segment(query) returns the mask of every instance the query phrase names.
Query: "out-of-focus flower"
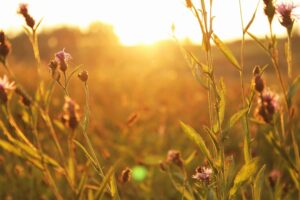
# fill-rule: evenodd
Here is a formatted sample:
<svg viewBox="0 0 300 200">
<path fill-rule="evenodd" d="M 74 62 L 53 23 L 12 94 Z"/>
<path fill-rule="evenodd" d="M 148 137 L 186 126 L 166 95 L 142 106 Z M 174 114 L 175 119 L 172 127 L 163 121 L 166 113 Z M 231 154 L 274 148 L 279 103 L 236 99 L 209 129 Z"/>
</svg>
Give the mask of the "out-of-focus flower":
<svg viewBox="0 0 300 200">
<path fill-rule="evenodd" d="M 120 181 L 123 183 L 126 183 L 130 181 L 131 179 L 132 170 L 127 167 L 128 168 L 124 168 L 126 169 L 122 170 L 120 177 Z"/>
<path fill-rule="evenodd" d="M 17 12 L 19 14 L 23 16 L 26 22 L 27 26 L 28 26 L 32 29 L 33 29 L 35 24 L 35 20 L 32 17 L 28 12 L 28 4 L 21 3 L 19 6 L 19 8 Z"/>
<path fill-rule="evenodd" d="M 191 177 L 194 179 L 204 182 L 208 184 L 211 180 L 213 172 L 214 171 L 210 168 L 202 166 L 200 166 L 196 168 L 196 173 Z"/>
<path fill-rule="evenodd" d="M 282 173 L 278 170 L 275 169 L 271 171 L 268 177 L 269 182 L 272 188 L 274 188 L 276 184 L 276 183 L 280 178 L 282 174 L 280 174 Z"/>
<path fill-rule="evenodd" d="M 269 90 L 264 90 L 264 92 L 262 92 L 259 99 L 258 100 L 258 105 L 255 112 L 256 116 L 260 119 L 267 123 L 271 123 L 273 119 L 274 114 L 279 110 L 279 96 L 271 91 Z"/>
<path fill-rule="evenodd" d="M 15 88 L 15 83 L 13 82 L 9 82 L 9 81 L 6 75 L 4 75 L 3 78 L 0 78 L 0 103 L 6 103 L 8 100 L 8 94 L 9 92 L 14 90 Z"/>
<path fill-rule="evenodd" d="M 81 81 L 86 82 L 87 82 L 89 75 L 88 77 L 88 72 L 85 70 L 82 71 L 78 73 L 78 77 Z"/>
<path fill-rule="evenodd" d="M 73 130 L 75 130 L 79 123 L 79 110 L 80 108 L 78 104 L 73 100 L 69 97 L 65 97 L 65 102 L 63 108 L 63 114 L 62 119 L 65 124 L 70 128 Z"/>
<path fill-rule="evenodd" d="M 192 0 L 186 0 L 186 7 L 188 8 L 192 8 L 193 4 L 192 5 Z"/>
<path fill-rule="evenodd" d="M 166 161 L 169 163 L 173 163 L 179 167 L 181 167 L 179 168 L 183 167 L 183 161 L 182 161 L 180 152 L 176 150 L 169 150 L 168 152 Z"/>
<path fill-rule="evenodd" d="M 73 58 L 72 57 L 69 53 L 65 52 L 65 50 L 64 48 L 63 50 L 56 53 L 55 56 L 55 57 L 59 64 L 60 68 L 61 71 L 64 72 L 67 70 L 68 66 L 68 61 Z"/>
<path fill-rule="evenodd" d="M 6 58 L 9 53 L 11 49 L 11 45 L 10 44 L 6 38 L 5 33 L 2 31 L 0 31 L 0 62 L 5 63 Z"/>
<path fill-rule="evenodd" d="M 299 18 L 299 14 L 298 16 L 295 12 L 295 10 L 298 6 L 295 5 L 294 1 L 290 0 L 288 1 L 286 0 L 281 0 L 283 1 L 278 1 L 276 4 L 276 11 L 279 16 L 280 19 L 279 20 L 282 26 L 286 27 L 289 31 L 291 31 L 294 23 L 295 19 Z"/>
</svg>

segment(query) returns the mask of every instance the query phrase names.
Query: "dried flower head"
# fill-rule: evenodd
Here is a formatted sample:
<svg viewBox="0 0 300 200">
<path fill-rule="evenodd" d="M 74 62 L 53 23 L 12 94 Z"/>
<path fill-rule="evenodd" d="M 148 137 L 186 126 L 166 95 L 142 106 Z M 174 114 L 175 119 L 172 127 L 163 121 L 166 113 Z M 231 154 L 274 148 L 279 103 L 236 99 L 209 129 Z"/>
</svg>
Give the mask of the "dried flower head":
<svg viewBox="0 0 300 200">
<path fill-rule="evenodd" d="M 82 71 L 78 73 L 78 77 L 81 81 L 86 82 L 87 82 L 88 78 L 88 72 L 85 70 Z"/>
<path fill-rule="evenodd" d="M 56 59 L 60 67 L 60 69 L 63 73 L 64 72 L 67 70 L 68 66 L 68 61 L 73 58 L 72 57 L 69 53 L 65 52 L 65 50 L 64 48 L 63 50 L 56 53 L 55 56 Z"/>
<path fill-rule="evenodd" d="M 269 90 L 264 90 L 264 92 L 262 92 L 258 100 L 258 105 L 256 109 L 255 113 L 258 119 L 262 119 L 263 121 L 267 123 L 271 123 L 273 119 L 274 114 L 279 110 L 279 96 Z"/>
<path fill-rule="evenodd" d="M 80 108 L 78 104 L 73 100 L 69 97 L 65 97 L 65 102 L 63 108 L 63 114 L 62 119 L 65 121 L 63 121 L 67 126 L 73 130 L 75 130 L 79 123 L 79 110 Z"/>
<path fill-rule="evenodd" d="M 169 150 L 168 152 L 166 161 L 169 163 L 173 163 L 179 167 L 183 167 L 183 161 L 182 161 L 180 152 L 176 150 Z"/>
<path fill-rule="evenodd" d="M 6 38 L 5 33 L 2 31 L 0 31 L 0 62 L 5 63 L 7 55 L 8 55 L 11 49 L 11 45 L 10 44 Z"/>
<path fill-rule="evenodd" d="M 292 0 L 286 1 L 288 0 L 284 0 L 277 2 L 276 7 L 276 11 L 279 16 L 279 20 L 282 26 L 286 27 L 288 29 L 289 33 L 291 32 L 293 25 L 294 22 L 299 16 L 295 14 L 295 9 L 299 6 L 296 6 L 294 2 Z"/>
<path fill-rule="evenodd" d="M 28 4 L 21 3 L 19 6 L 19 8 L 17 12 L 19 14 L 23 16 L 26 22 L 27 26 L 28 26 L 32 29 L 33 29 L 35 24 L 35 20 L 32 17 L 28 12 Z"/>
<path fill-rule="evenodd" d="M 15 89 L 15 83 L 13 82 L 9 82 L 9 81 L 6 75 L 4 75 L 3 78 L 0 78 L 0 103 L 6 103 L 8 100 L 8 93 L 13 90 Z"/>
<path fill-rule="evenodd" d="M 274 17 L 275 13 L 275 9 L 274 2 L 273 0 L 263 0 L 264 4 L 264 12 L 268 18 L 270 24 L 271 22 L 272 24 L 272 21 Z"/>
<path fill-rule="evenodd" d="M 127 167 L 128 168 L 124 168 L 126 169 L 122 170 L 120 177 L 120 181 L 123 183 L 126 183 L 130 181 L 131 180 L 131 176 L 132 170 Z"/>
<path fill-rule="evenodd" d="M 206 167 L 202 166 L 198 166 L 200 167 L 197 167 L 195 171 L 197 172 L 191 177 L 194 179 L 204 182 L 208 184 L 211 180 L 213 172 L 211 168 Z"/>
</svg>

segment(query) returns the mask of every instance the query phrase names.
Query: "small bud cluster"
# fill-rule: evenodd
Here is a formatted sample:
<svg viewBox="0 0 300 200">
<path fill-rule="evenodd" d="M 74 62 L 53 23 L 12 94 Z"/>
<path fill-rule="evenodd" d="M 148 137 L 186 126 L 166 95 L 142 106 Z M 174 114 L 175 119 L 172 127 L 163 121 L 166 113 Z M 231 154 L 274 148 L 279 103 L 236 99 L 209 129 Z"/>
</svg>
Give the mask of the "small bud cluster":
<svg viewBox="0 0 300 200">
<path fill-rule="evenodd" d="M 56 53 L 55 54 L 54 59 L 50 60 L 48 66 L 50 70 L 52 78 L 58 82 L 60 81 L 61 74 L 60 71 L 63 73 L 66 73 L 66 71 L 68 68 L 68 63 L 71 58 L 72 60 L 72 56 L 68 53 L 64 51 L 66 50 L 64 48 L 63 50 Z"/>
<path fill-rule="evenodd" d="M 69 97 L 65 97 L 65 102 L 63 108 L 63 112 L 62 119 L 63 123 L 73 130 L 75 130 L 77 127 L 79 123 L 79 110 L 80 108 L 78 104 L 73 100 Z"/>
<path fill-rule="evenodd" d="M 28 5 L 23 3 L 24 4 L 20 4 L 19 7 L 18 14 L 22 15 L 24 18 L 28 27 L 31 27 L 29 28 L 34 29 L 35 21 L 32 17 L 28 12 Z"/>
<path fill-rule="evenodd" d="M 281 172 L 278 170 L 275 169 L 273 170 L 269 173 L 268 179 L 270 184 L 272 188 L 274 188 L 277 182 L 280 178 L 281 176 Z"/>
<path fill-rule="evenodd" d="M 2 31 L 0 31 L 0 62 L 5 63 L 7 55 L 8 55 L 11 49 L 11 45 L 10 44 L 6 38 L 5 33 Z"/>
<path fill-rule="evenodd" d="M 261 119 L 266 123 L 271 123 L 273 119 L 273 117 L 275 113 L 278 109 L 278 96 L 272 92 L 268 89 L 265 89 L 265 84 L 261 76 L 260 68 L 257 65 L 254 70 L 254 87 L 255 89 L 258 93 L 259 98 L 258 99 L 258 105 L 255 111 L 257 118 Z"/>
</svg>

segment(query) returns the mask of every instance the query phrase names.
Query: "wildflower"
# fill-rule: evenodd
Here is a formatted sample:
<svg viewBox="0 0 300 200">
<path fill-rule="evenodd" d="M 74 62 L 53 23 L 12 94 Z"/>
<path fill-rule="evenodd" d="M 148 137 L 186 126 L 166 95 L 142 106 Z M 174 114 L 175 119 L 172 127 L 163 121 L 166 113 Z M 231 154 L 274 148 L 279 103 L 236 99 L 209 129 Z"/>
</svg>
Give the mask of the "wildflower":
<svg viewBox="0 0 300 200">
<path fill-rule="evenodd" d="M 64 48 L 63 50 L 56 53 L 55 56 L 56 60 L 57 60 L 60 67 L 60 69 L 63 73 L 64 72 L 67 70 L 68 65 L 68 61 L 73 58 L 72 57 L 69 53 L 64 52 L 66 51 L 65 50 Z"/>
<path fill-rule="evenodd" d="M 275 112 L 279 110 L 279 99 L 278 95 L 275 94 L 269 90 L 262 92 L 259 99 L 258 100 L 258 106 L 256 109 L 256 116 L 264 121 L 264 122 L 269 123 L 271 122 L 275 113 Z"/>
<path fill-rule="evenodd" d="M 88 72 L 85 70 L 81 71 L 79 74 L 78 72 L 78 77 L 81 81 L 86 82 L 87 82 L 88 78 Z"/>
<path fill-rule="evenodd" d="M 275 11 L 275 7 L 273 1 L 274 0 L 263 0 L 264 4 L 264 12 L 268 18 L 270 24 L 271 22 L 272 24 L 273 17 L 274 19 Z"/>
<path fill-rule="evenodd" d="M 254 83 L 255 89 L 256 91 L 261 93 L 261 91 L 262 93 L 264 89 L 264 85 L 265 85 L 263 80 L 260 75 L 256 75 L 254 79 Z"/>
<path fill-rule="evenodd" d="M 57 60 L 54 59 L 50 61 L 48 65 L 53 79 L 57 81 L 58 83 L 60 79 L 60 73 L 56 70 L 58 66 L 58 64 Z"/>
<path fill-rule="evenodd" d="M 35 21 L 28 12 L 28 4 L 25 4 L 23 3 L 19 5 L 19 9 L 18 9 L 17 13 L 23 16 L 26 22 L 27 26 L 28 26 L 32 29 L 34 28 L 35 22 Z"/>
<path fill-rule="evenodd" d="M 192 0 L 186 0 L 186 7 L 188 8 L 192 8 L 193 4 L 192 5 Z"/>
<path fill-rule="evenodd" d="M 3 104 L 1 103 L 6 103 L 8 100 L 8 92 L 14 90 L 15 88 L 15 83 L 13 82 L 9 82 L 7 77 L 5 74 L 2 79 L 1 77 L 0 80 L 0 103 Z"/>
<path fill-rule="evenodd" d="M 275 186 L 275 185 L 281 176 L 281 172 L 278 170 L 275 169 L 271 171 L 268 177 L 269 182 L 272 188 L 276 187 Z"/>
<path fill-rule="evenodd" d="M 202 166 L 198 166 L 200 167 L 197 167 L 195 171 L 196 171 L 196 174 L 193 175 L 192 178 L 206 183 L 208 184 L 211 180 L 213 171 L 211 170 L 213 169 L 206 167 Z"/>
<path fill-rule="evenodd" d="M 65 97 L 65 102 L 63 108 L 63 113 L 64 113 L 62 117 L 63 122 L 68 125 L 68 127 L 72 129 L 73 130 L 75 130 L 79 123 L 79 108 L 80 108 L 78 104 L 73 100 L 69 97 Z"/>
<path fill-rule="evenodd" d="M 120 177 L 120 181 L 123 183 L 126 183 L 130 181 L 131 179 L 132 170 L 127 167 L 128 168 L 124 168 L 126 169 L 122 170 Z"/>
<path fill-rule="evenodd" d="M 167 156 L 167 162 L 169 163 L 173 163 L 179 167 L 183 167 L 183 161 L 182 161 L 180 152 L 176 150 L 169 150 Z"/>
<path fill-rule="evenodd" d="M 276 4 L 276 11 L 279 16 L 280 19 L 279 20 L 282 26 L 286 27 L 289 33 L 291 32 L 293 26 L 294 20 L 298 17 L 295 13 L 294 11 L 297 7 L 294 3 L 293 1 L 281 1 Z"/>
<path fill-rule="evenodd" d="M 4 65 L 5 63 L 6 58 L 9 53 L 11 49 L 11 45 L 10 44 L 6 38 L 6 37 L 3 31 L 0 31 L 0 63 L 1 61 Z"/>
</svg>

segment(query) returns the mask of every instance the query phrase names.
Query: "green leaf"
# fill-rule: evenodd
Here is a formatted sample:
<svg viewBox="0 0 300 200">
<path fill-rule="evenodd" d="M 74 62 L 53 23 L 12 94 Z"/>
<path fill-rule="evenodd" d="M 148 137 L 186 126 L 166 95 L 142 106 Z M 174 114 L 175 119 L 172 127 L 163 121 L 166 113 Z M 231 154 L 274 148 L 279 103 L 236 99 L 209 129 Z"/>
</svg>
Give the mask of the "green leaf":
<svg viewBox="0 0 300 200">
<path fill-rule="evenodd" d="M 182 122 L 180 122 L 180 124 L 185 134 L 187 134 L 189 138 L 197 144 L 200 150 L 207 158 L 212 165 L 212 160 L 211 155 L 204 141 L 200 135 L 191 127 Z"/>
<path fill-rule="evenodd" d="M 268 49 L 256 36 L 249 32 L 246 33 L 261 47 L 267 54 L 269 54 L 269 50 Z"/>
<path fill-rule="evenodd" d="M 291 105 L 293 96 L 295 95 L 297 90 L 298 90 L 300 82 L 300 75 L 294 79 L 293 82 L 288 91 L 288 96 L 287 94 L 288 100 L 288 104 L 290 108 Z"/>
<path fill-rule="evenodd" d="M 227 124 L 226 130 L 227 130 L 233 127 L 248 111 L 248 108 L 243 108 L 245 109 L 242 109 L 237 112 L 230 117 L 228 125 Z"/>
<path fill-rule="evenodd" d="M 261 0 L 258 0 L 258 2 L 254 12 L 251 19 L 250 20 L 244 29 L 244 35 L 246 33 L 252 24 L 255 18 L 257 11 L 260 1 Z"/>
<path fill-rule="evenodd" d="M 217 35 L 213 34 L 213 40 L 216 45 L 226 57 L 240 72 L 241 68 L 241 67 L 237 60 L 231 51 L 220 39 Z"/>
<path fill-rule="evenodd" d="M 95 160 L 93 158 L 89 153 L 85 147 L 79 142 L 75 140 L 73 140 L 75 144 L 79 147 L 81 148 L 79 149 L 83 149 L 82 150 L 90 161 L 91 161 L 93 165 L 97 168 L 97 164 Z"/>
<path fill-rule="evenodd" d="M 254 181 L 254 194 L 255 198 L 253 198 L 257 200 L 261 199 L 261 190 L 263 186 L 264 180 L 264 173 L 266 166 L 267 165 L 263 165 L 257 174 Z"/>
<path fill-rule="evenodd" d="M 232 199 L 234 195 L 235 195 L 242 185 L 246 183 L 250 178 L 254 177 L 255 174 L 259 168 L 259 161 L 256 157 L 255 159 L 253 159 L 249 162 L 242 166 L 242 167 L 237 174 L 234 180 L 234 184 L 231 188 L 229 192 L 229 199 Z"/>
<path fill-rule="evenodd" d="M 220 127 L 221 125 L 222 126 L 224 119 L 225 114 L 225 110 L 226 98 L 225 99 L 226 90 L 225 85 L 223 79 L 221 79 L 220 82 L 220 86 L 221 87 L 217 88 L 218 94 L 217 107 L 218 105 L 218 114 L 220 122 L 220 125 L 219 124 L 219 121 L 216 121 L 213 127 L 214 132 L 217 133 L 220 129 L 219 125 Z"/>
</svg>

